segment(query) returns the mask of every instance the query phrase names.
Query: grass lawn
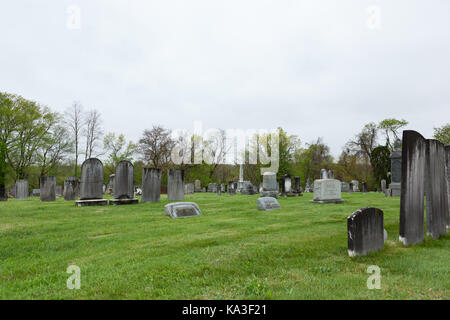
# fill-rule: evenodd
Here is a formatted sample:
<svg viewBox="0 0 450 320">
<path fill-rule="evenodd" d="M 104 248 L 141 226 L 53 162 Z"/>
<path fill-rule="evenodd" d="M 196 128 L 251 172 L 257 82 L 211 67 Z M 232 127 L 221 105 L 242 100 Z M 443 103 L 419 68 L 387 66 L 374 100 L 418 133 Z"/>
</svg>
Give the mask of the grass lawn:
<svg viewBox="0 0 450 320">
<path fill-rule="evenodd" d="M 398 242 L 399 216 L 399 198 L 387 198 L 382 194 L 343 194 L 344 204 L 311 204 L 312 194 L 294 198 L 280 198 L 281 209 L 267 212 L 257 211 L 256 206 L 257 195 L 252 196 L 199 193 L 185 196 L 185 201 L 197 201 L 202 211 L 202 216 L 183 219 L 171 219 L 165 216 L 163 208 L 168 198 L 163 194 L 161 202 L 125 206 L 75 207 L 74 201 L 67 202 L 60 198 L 55 202 L 41 203 L 38 198 L 0 202 L 0 298 L 5 299 L 450 299 L 450 235 L 435 241 L 427 237 L 423 244 L 406 248 Z M 357 209 L 366 206 L 374 206 L 384 210 L 385 228 L 389 235 L 384 250 L 365 257 L 350 258 L 347 253 L 346 217 Z M 69 290 L 66 286 L 68 266 L 74 264 L 81 268 L 81 290 Z M 370 275 L 365 271 L 371 264 L 381 267 L 381 290 L 369 290 L 365 284 Z"/>
</svg>

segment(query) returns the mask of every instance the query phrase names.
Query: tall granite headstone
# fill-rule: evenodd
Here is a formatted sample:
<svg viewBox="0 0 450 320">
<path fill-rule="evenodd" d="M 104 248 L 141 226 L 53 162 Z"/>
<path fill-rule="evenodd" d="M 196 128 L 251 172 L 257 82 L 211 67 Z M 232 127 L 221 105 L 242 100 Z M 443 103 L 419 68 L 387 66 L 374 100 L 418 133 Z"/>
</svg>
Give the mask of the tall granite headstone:
<svg viewBox="0 0 450 320">
<path fill-rule="evenodd" d="M 109 186 L 108 184 L 109 193 L 114 194 L 114 184 L 115 174 L 111 174 L 109 177 Z"/>
<path fill-rule="evenodd" d="M 160 202 L 161 184 L 161 169 L 151 168 L 143 168 L 142 181 L 142 196 L 141 200 L 143 203 L 148 202 Z"/>
<path fill-rule="evenodd" d="M 447 182 L 445 164 L 445 148 L 443 144 L 437 140 L 428 139 L 427 141 L 425 153 L 426 158 L 425 177 L 426 216 L 427 234 L 435 239 L 446 234 L 448 213 L 449 209 L 448 204 Z"/>
<path fill-rule="evenodd" d="M 362 182 L 362 193 L 367 193 L 368 192 L 367 183 L 366 182 Z"/>
<path fill-rule="evenodd" d="M 43 201 L 56 201 L 56 177 L 54 176 L 43 176 L 45 177 L 40 177 L 40 200 Z"/>
<path fill-rule="evenodd" d="M 184 170 L 173 169 L 169 169 L 167 177 L 168 181 L 168 189 L 167 187 L 168 193 L 168 200 L 171 201 L 183 201 L 184 199 Z"/>
<path fill-rule="evenodd" d="M 83 162 L 81 169 L 80 191 L 80 200 L 76 200 L 76 205 L 79 206 L 105 205 L 109 202 L 101 197 L 103 197 L 102 189 L 103 183 L 103 164 L 99 159 L 95 158 L 89 158 Z"/>
<path fill-rule="evenodd" d="M 117 164 L 115 168 L 114 187 L 114 199 L 110 200 L 109 203 L 114 205 L 127 204 L 134 204 L 138 203 L 138 199 L 134 197 L 134 167 L 130 161 L 126 160 L 122 160 Z"/>
<path fill-rule="evenodd" d="M 352 194 L 354 189 L 353 183 L 351 183 L 353 182 L 349 183 L 349 188 L 348 193 Z"/>
<path fill-rule="evenodd" d="M 18 199 L 27 199 L 29 195 L 29 185 L 28 180 L 17 180 L 15 184 L 15 198 Z"/>
<path fill-rule="evenodd" d="M 377 208 L 370 207 L 359 209 L 347 218 L 348 244 L 348 253 L 350 257 L 367 255 L 368 253 L 381 250 L 384 246 L 384 230 L 383 211 Z"/>
<path fill-rule="evenodd" d="M 58 185 L 56 185 L 55 189 L 56 197 L 61 197 L 63 194 L 63 190 L 62 186 Z"/>
<path fill-rule="evenodd" d="M 400 220 L 399 240 L 405 245 L 411 245 L 423 242 L 424 238 L 424 194 L 425 190 L 424 186 L 426 158 L 425 160 L 426 144 L 425 139 L 418 132 L 410 130 L 403 131 L 401 174 Z"/>
</svg>

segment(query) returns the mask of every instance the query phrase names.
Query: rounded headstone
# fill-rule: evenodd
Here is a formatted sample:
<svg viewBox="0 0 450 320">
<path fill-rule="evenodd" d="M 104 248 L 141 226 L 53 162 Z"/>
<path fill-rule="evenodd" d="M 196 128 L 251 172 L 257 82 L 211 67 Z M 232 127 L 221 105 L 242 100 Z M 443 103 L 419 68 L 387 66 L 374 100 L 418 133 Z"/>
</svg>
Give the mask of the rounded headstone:
<svg viewBox="0 0 450 320">
<path fill-rule="evenodd" d="M 84 161 L 82 165 L 81 171 L 80 192 L 80 199 L 83 200 L 98 199 L 102 199 L 103 177 L 103 164 L 99 159 L 91 158 Z"/>
</svg>

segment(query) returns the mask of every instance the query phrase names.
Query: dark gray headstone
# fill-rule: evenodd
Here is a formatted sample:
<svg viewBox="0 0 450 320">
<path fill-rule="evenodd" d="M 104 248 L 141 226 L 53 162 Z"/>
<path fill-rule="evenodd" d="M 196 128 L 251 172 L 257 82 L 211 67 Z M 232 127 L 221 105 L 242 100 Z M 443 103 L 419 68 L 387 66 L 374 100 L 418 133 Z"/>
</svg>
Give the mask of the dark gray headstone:
<svg viewBox="0 0 450 320">
<path fill-rule="evenodd" d="M 368 192 L 367 183 L 366 182 L 362 182 L 362 193 L 367 193 Z"/>
<path fill-rule="evenodd" d="M 76 200 L 78 196 L 78 189 L 79 183 L 77 178 L 75 177 L 68 177 L 64 182 L 64 200 L 69 201 Z"/>
<path fill-rule="evenodd" d="M 27 199 L 29 195 L 29 187 L 28 180 L 17 180 L 15 184 L 15 198 L 18 199 Z"/>
<path fill-rule="evenodd" d="M 184 170 L 170 169 L 169 168 L 167 176 L 168 180 L 167 187 L 168 197 L 168 201 L 183 201 L 184 199 Z"/>
<path fill-rule="evenodd" d="M 161 184 L 161 169 L 153 168 L 143 168 L 142 181 L 142 195 L 141 202 L 160 202 Z"/>
<path fill-rule="evenodd" d="M 184 218 L 188 217 L 197 216 L 201 214 L 199 207 L 196 203 L 192 202 L 178 202 L 176 203 L 172 203 L 165 205 L 164 209 L 166 215 L 172 218 Z"/>
<path fill-rule="evenodd" d="M 262 189 L 261 196 L 264 197 L 270 197 L 277 198 L 278 196 L 278 185 L 276 177 L 276 173 L 272 172 L 265 172 L 263 175 Z"/>
<path fill-rule="evenodd" d="M 349 186 L 348 193 L 352 194 L 354 189 L 353 183 L 349 183 Z"/>
<path fill-rule="evenodd" d="M 80 194 L 80 200 L 102 199 L 103 173 L 103 165 L 101 161 L 95 158 L 91 158 L 84 161 L 81 168 Z"/>
<path fill-rule="evenodd" d="M 439 141 L 429 139 L 427 143 L 425 154 L 426 154 L 425 183 L 426 209 L 426 218 L 427 234 L 436 239 L 446 234 L 448 213 L 447 182 L 445 172 L 445 146 Z"/>
<path fill-rule="evenodd" d="M 390 157 L 391 161 L 391 185 L 390 183 L 389 187 L 391 190 L 391 195 L 394 197 L 399 197 L 401 194 L 402 169 L 402 152 L 398 146 L 392 153 Z"/>
<path fill-rule="evenodd" d="M 257 199 L 257 206 L 258 210 L 268 211 L 269 210 L 279 209 L 280 208 L 280 204 L 278 202 L 276 198 L 270 197 L 261 197 Z"/>
<path fill-rule="evenodd" d="M 126 160 L 122 160 L 117 164 L 115 168 L 114 187 L 114 199 L 134 199 L 134 168 L 131 162 Z"/>
<path fill-rule="evenodd" d="M 7 201 L 8 199 L 7 190 L 5 185 L 4 184 L 0 184 L 0 201 Z"/>
<path fill-rule="evenodd" d="M 422 135 L 412 130 L 403 131 L 401 175 L 400 219 L 400 223 L 399 240 L 405 245 L 411 245 L 423 242 L 424 238 L 424 182 L 425 160 L 426 142 Z"/>
<path fill-rule="evenodd" d="M 447 188 L 448 208 L 449 208 L 447 216 L 447 228 L 450 229 L 450 145 L 445 147 L 445 151 L 446 157 L 445 155 L 446 161 L 446 166 L 445 164 L 446 170 Z"/>
<path fill-rule="evenodd" d="M 56 177 L 54 176 L 47 176 L 45 177 L 41 177 L 40 180 L 40 200 L 43 201 L 55 201 L 56 199 Z"/>
<path fill-rule="evenodd" d="M 383 211 L 377 208 L 363 208 L 358 210 L 347 218 L 348 244 L 348 252 L 349 256 L 362 256 L 374 251 L 378 251 L 382 249 L 384 245 L 384 230 Z"/>
</svg>

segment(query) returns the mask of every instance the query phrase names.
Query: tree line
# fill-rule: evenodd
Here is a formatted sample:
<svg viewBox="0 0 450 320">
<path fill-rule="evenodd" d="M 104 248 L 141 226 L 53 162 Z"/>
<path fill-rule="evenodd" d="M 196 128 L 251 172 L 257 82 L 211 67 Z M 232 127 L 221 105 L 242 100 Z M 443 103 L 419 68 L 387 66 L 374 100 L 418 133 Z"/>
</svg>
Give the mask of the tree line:
<svg viewBox="0 0 450 320">
<path fill-rule="evenodd" d="M 209 148 L 211 161 L 198 164 L 188 163 L 174 165 L 171 161 L 171 153 L 180 142 L 173 138 L 170 130 L 158 124 L 144 131 L 138 142 L 128 141 L 122 133 L 104 132 L 101 113 L 95 109 L 87 109 L 79 102 L 75 102 L 62 113 L 54 112 L 48 107 L 14 94 L 0 92 L 0 192 L 4 192 L 5 188 L 20 179 L 29 179 L 30 188 L 39 188 L 39 176 L 56 175 L 58 184 L 62 184 L 67 176 L 80 176 L 80 166 L 84 160 L 93 157 L 99 157 L 104 163 L 105 184 L 120 160 L 129 160 L 135 165 L 135 184 L 140 185 L 142 168 L 148 166 L 164 169 L 175 167 L 185 169 L 185 181 L 201 180 L 203 185 L 213 182 L 224 183 L 238 180 L 239 165 L 225 165 L 222 160 L 230 150 L 225 148 L 224 144 L 192 136 L 191 143 L 201 140 L 201 144 Z M 303 143 L 298 136 L 290 134 L 279 127 L 279 169 L 277 175 L 280 180 L 283 175 L 300 176 L 303 185 L 307 178 L 313 180 L 319 178 L 321 168 L 334 170 L 335 178 L 345 181 L 357 180 L 367 182 L 369 189 L 375 190 L 383 178 L 389 181 L 390 161 L 389 157 L 401 137 L 401 130 L 409 123 L 403 119 L 386 119 L 378 123 L 368 123 L 351 139 L 345 145 L 338 159 L 334 159 L 330 153 L 330 149 L 322 138 Z M 246 163 L 244 167 L 245 179 L 257 185 L 261 180 L 260 168 L 264 165 Z M 446 144 L 450 144 L 450 123 L 435 129 L 434 138 Z M 221 129 L 221 136 L 226 133 Z"/>
</svg>

